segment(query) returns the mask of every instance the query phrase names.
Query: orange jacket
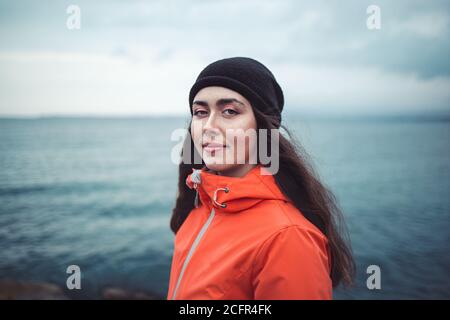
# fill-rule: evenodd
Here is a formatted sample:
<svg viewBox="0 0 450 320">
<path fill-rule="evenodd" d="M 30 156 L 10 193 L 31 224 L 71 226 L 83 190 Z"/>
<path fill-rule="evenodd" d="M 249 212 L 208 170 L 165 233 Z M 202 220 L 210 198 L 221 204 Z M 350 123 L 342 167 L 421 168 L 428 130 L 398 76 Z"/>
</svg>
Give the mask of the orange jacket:
<svg viewBox="0 0 450 320">
<path fill-rule="evenodd" d="M 304 217 L 288 198 L 284 196 L 278 187 L 273 176 L 261 174 L 262 166 L 258 165 L 242 177 L 219 176 L 205 170 L 193 170 L 186 180 L 188 187 L 197 189 L 199 197 L 198 206 L 192 210 L 176 234 L 167 299 L 332 299 L 332 284 L 330 276 L 331 262 L 327 238 L 310 222 Z"/>
</svg>

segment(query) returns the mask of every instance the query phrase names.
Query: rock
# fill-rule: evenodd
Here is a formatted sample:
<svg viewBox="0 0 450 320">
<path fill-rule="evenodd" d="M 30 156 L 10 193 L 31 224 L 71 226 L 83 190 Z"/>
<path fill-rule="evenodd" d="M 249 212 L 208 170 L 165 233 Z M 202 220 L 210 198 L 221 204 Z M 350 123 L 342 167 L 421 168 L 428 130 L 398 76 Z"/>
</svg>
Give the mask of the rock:
<svg viewBox="0 0 450 320">
<path fill-rule="evenodd" d="M 0 300 L 67 300 L 68 298 L 60 287 L 54 284 L 43 282 L 27 282 L 9 279 L 0 279 Z"/>
<path fill-rule="evenodd" d="M 114 287 L 107 287 L 102 290 L 102 297 L 103 299 L 114 300 L 153 300 L 162 299 L 160 298 L 155 295 L 140 291 L 131 291 L 120 288 Z"/>
<path fill-rule="evenodd" d="M 43 282 L 32 282 L 9 279 L 0 279 L 0 300 L 67 300 L 72 298 L 66 295 L 61 287 L 51 283 Z M 164 298 L 151 293 L 140 291 L 134 291 L 112 286 L 110 287 L 105 287 L 101 292 L 101 296 L 90 297 L 89 299 L 127 300 L 163 300 Z"/>
</svg>

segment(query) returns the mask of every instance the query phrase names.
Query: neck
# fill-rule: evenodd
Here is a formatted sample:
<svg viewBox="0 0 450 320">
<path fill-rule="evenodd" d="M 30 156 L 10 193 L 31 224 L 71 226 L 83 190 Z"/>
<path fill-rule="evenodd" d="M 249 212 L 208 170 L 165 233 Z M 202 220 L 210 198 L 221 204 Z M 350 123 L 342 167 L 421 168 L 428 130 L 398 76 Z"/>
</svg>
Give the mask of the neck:
<svg viewBox="0 0 450 320">
<path fill-rule="evenodd" d="M 250 171 L 258 165 L 255 164 L 244 164 L 225 170 L 216 172 L 217 175 L 235 177 L 242 177 L 244 176 Z"/>
</svg>

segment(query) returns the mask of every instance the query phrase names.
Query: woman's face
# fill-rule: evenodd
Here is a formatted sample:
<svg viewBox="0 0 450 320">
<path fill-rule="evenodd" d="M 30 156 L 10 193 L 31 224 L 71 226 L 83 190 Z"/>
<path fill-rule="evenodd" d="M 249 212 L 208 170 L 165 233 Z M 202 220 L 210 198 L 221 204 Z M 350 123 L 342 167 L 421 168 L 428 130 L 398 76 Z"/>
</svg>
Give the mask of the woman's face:
<svg viewBox="0 0 450 320">
<path fill-rule="evenodd" d="M 191 133 L 195 148 L 199 153 L 208 169 L 220 172 L 236 172 L 243 168 L 251 166 L 255 164 L 256 144 L 256 135 L 257 123 L 250 102 L 240 94 L 232 90 L 222 87 L 212 86 L 201 89 L 194 98 L 192 107 L 193 113 L 191 124 Z M 252 160 L 251 164 L 248 159 Z"/>
</svg>

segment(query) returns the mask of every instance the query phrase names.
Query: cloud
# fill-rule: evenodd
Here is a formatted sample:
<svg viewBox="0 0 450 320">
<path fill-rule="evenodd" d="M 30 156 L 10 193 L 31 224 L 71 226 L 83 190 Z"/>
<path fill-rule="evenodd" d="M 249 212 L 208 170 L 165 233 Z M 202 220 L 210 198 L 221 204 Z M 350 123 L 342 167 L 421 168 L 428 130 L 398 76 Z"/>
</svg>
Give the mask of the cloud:
<svg viewBox="0 0 450 320">
<path fill-rule="evenodd" d="M 3 40 L 0 44 L 0 113 L 87 112 L 118 113 L 184 113 L 187 93 L 200 70 L 213 60 L 233 56 L 249 56 L 262 61 L 275 72 L 283 83 L 291 108 L 312 108 L 327 111 L 344 112 L 394 110 L 425 110 L 450 109 L 449 87 L 450 69 L 449 4 L 445 1 L 428 2 L 426 8 L 421 1 L 377 1 L 381 10 L 382 28 L 376 31 L 367 30 L 366 24 L 368 3 L 355 0 L 343 3 L 318 0 L 309 2 L 291 1 L 184 1 L 82 1 L 76 1 L 81 9 L 81 30 L 69 31 L 66 27 L 66 3 L 24 1 L 21 5 L 12 2 L 0 1 L 0 35 Z"/>
<path fill-rule="evenodd" d="M 13 52 L 6 54 L 0 54 L 0 66 L 6 76 L 1 79 L 0 100 L 0 113 L 7 114 L 65 113 L 72 114 L 187 114 L 188 110 L 187 101 L 188 92 L 198 73 L 206 65 L 206 61 L 199 59 L 194 52 L 178 51 L 161 61 L 156 50 L 153 54 L 149 51 L 136 59 L 130 58 L 129 54 L 109 55 L 80 54 L 51 52 Z M 286 94 L 286 110 L 317 113 L 352 113 L 361 114 L 377 112 L 394 113 L 399 112 L 448 110 L 448 103 L 450 99 L 450 79 L 445 77 L 429 79 L 422 79 L 413 74 L 399 74 L 386 72 L 377 68 L 345 67 L 337 65 L 317 65 L 281 62 L 270 66 Z"/>
<path fill-rule="evenodd" d="M 342 114 L 406 113 L 410 112 L 449 111 L 450 91 L 450 79 L 446 77 L 437 77 L 430 79 L 423 79 L 413 73 L 405 74 L 392 73 L 372 67 L 343 67 L 338 65 L 282 64 L 275 68 L 283 82 L 286 97 L 287 109 L 309 113 Z"/>
<path fill-rule="evenodd" d="M 44 113 L 95 114 L 181 114 L 187 111 L 187 95 L 188 85 L 194 81 L 194 75 L 201 66 L 190 52 L 178 52 L 168 62 L 150 59 L 134 61 L 122 56 L 65 53 L 55 52 L 22 53 L 14 52 L 0 55 L 0 68 L 4 71 L 4 75 L 0 80 L 0 114 L 39 114 Z"/>
<path fill-rule="evenodd" d="M 430 12 L 428 13 L 422 13 L 408 18 L 402 21 L 398 21 L 398 22 L 394 24 L 394 31 L 396 35 L 405 35 L 405 32 L 417 36 L 428 38 L 443 38 L 448 35 L 449 21 L 449 17 L 448 13 L 444 12 Z"/>
</svg>

